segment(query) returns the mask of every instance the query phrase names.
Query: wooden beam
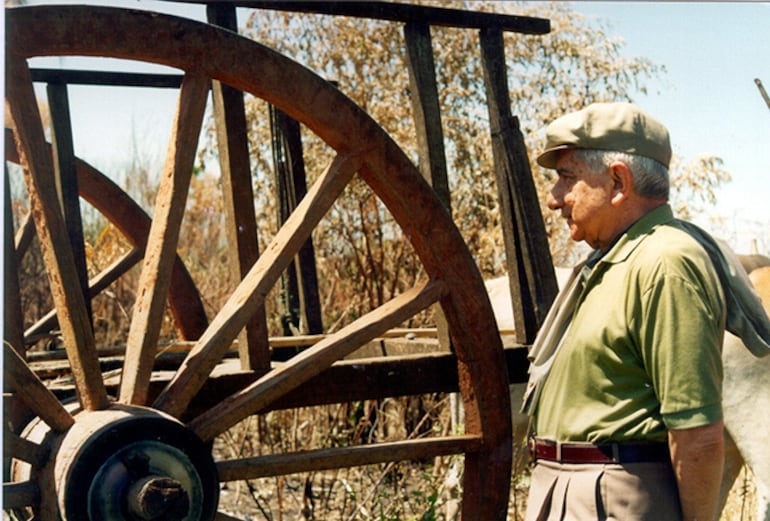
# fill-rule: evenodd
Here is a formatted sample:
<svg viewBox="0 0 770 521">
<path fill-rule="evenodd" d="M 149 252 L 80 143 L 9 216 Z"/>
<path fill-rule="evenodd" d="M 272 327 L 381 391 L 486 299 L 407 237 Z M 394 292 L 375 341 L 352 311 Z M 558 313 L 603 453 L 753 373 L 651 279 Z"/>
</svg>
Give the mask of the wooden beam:
<svg viewBox="0 0 770 521">
<path fill-rule="evenodd" d="M 429 438 L 343 447 L 337 447 L 222 461 L 217 464 L 217 471 L 220 482 L 251 479 L 305 472 L 366 465 L 397 461 L 422 460 L 444 455 L 461 454 L 478 450 L 483 441 L 477 436 L 465 436 Z"/>
<path fill-rule="evenodd" d="M 432 44 L 429 26 L 425 23 L 410 22 L 403 27 L 406 45 L 412 103 L 417 137 L 420 170 L 423 176 L 431 185 L 444 205 L 451 214 L 451 198 L 448 181 L 446 158 Z"/>
<path fill-rule="evenodd" d="M 167 88 L 177 88 L 181 86 L 183 76 L 179 74 L 126 73 L 120 72 L 83 70 L 35 68 L 29 71 L 34 82 L 80 85 L 111 86 Z"/>
<path fill-rule="evenodd" d="M 275 1 L 241 0 L 221 0 L 237 7 L 266 9 L 368 18 L 407 23 L 412 22 L 423 22 L 433 26 L 441 26 L 478 29 L 488 27 L 495 27 L 504 31 L 526 34 L 547 34 L 550 30 L 550 20 L 541 18 L 434 7 L 411 4 L 378 1 L 372 2 L 331 1 L 324 2 L 312 1 Z M 209 4 L 212 0 L 169 0 L 190 3 Z"/>
<path fill-rule="evenodd" d="M 372 358 L 337 362 L 317 376 L 288 393 L 257 413 L 262 414 L 270 411 L 371 399 L 401 396 L 409 396 L 435 392 L 458 392 L 457 359 L 452 353 L 432 353 L 427 354 Z M 215 406 L 223 396 L 228 396 L 250 382 L 256 380 L 256 376 L 239 373 L 211 377 L 193 402 L 191 409 L 201 411 Z M 525 383 L 528 378 L 527 347 L 515 346 L 504 350 L 510 383 Z"/>
<path fill-rule="evenodd" d="M 278 191 L 280 225 L 284 223 L 295 209 L 298 203 L 307 194 L 307 184 L 300 124 L 276 107 L 269 105 L 274 166 Z M 323 331 L 323 327 L 313 240 L 311 235 L 305 242 L 284 275 L 286 282 L 284 289 L 287 311 L 287 318 L 292 321 L 299 320 L 303 327 L 299 330 L 303 334 L 318 334 Z"/>
<path fill-rule="evenodd" d="M 92 315 L 91 300 L 88 289 L 88 278 L 82 220 L 80 208 L 78 183 L 68 96 L 67 85 L 58 83 L 49 83 L 46 90 L 51 117 L 52 133 L 52 147 L 54 171 L 54 177 L 68 237 L 71 245 L 81 289 L 89 319 L 92 323 Z"/>
<path fill-rule="evenodd" d="M 258 410 L 255 414 L 263 414 L 269 411 L 391 397 L 416 395 L 437 392 L 458 392 L 457 359 L 453 353 L 429 353 L 423 354 L 381 357 L 338 361 L 318 375 L 287 393 L 267 407 Z M 220 404 L 222 400 L 256 381 L 263 374 L 238 370 L 236 363 L 229 370 L 225 365 L 208 378 L 184 415 L 188 419 Z M 504 349 L 504 354 L 510 383 L 525 383 L 528 378 L 527 346 L 515 345 Z M 149 395 L 156 396 L 173 375 L 173 368 L 166 372 L 155 372 Z M 71 396 L 74 390 L 71 384 L 58 384 L 52 389 L 61 400 Z"/>
<path fill-rule="evenodd" d="M 259 257 L 258 235 L 255 216 L 249 151 L 247 138 L 248 134 L 243 93 L 218 81 L 212 81 L 212 92 L 220 165 L 222 176 L 227 235 L 231 250 L 238 253 L 230 258 L 231 268 L 239 281 L 243 279 Z M 239 337 L 240 360 L 244 369 L 267 369 L 270 364 L 270 353 L 265 309 L 262 305 L 249 319 Z M 207 6 L 207 19 L 212 23 L 230 30 L 237 30 L 235 7 L 220 3 Z"/>
<path fill-rule="evenodd" d="M 538 197 L 529 164 L 526 147 L 517 118 L 511 114 L 502 32 L 498 29 L 486 29 L 479 32 L 490 122 L 490 128 L 508 271 L 516 326 L 517 342 L 531 344 L 558 290 Z"/>
</svg>

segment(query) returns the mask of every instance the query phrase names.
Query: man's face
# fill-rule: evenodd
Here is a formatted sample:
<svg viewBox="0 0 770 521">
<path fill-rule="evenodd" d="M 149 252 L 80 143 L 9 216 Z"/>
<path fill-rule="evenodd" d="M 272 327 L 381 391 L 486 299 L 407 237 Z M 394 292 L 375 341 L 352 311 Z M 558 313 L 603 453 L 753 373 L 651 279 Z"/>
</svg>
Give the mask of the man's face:
<svg viewBox="0 0 770 521">
<path fill-rule="evenodd" d="M 576 158 L 573 151 L 565 151 L 559 158 L 556 164 L 558 180 L 551 190 L 547 201 L 548 207 L 552 210 L 558 210 L 567 222 L 572 240 L 586 241 L 593 249 L 606 249 L 616 235 L 614 209 L 610 202 L 613 192 L 614 183 L 608 169 L 597 172 L 589 172 L 584 163 Z"/>
</svg>

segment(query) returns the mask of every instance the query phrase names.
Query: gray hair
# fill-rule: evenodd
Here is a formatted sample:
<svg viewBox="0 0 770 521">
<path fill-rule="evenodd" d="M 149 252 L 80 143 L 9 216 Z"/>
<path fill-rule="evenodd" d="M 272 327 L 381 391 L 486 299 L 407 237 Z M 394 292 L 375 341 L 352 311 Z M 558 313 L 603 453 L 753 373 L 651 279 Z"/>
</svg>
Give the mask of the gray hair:
<svg viewBox="0 0 770 521">
<path fill-rule="evenodd" d="M 623 152 L 607 150 L 581 149 L 576 149 L 575 153 L 577 158 L 584 163 L 589 170 L 593 172 L 601 171 L 607 168 L 615 161 L 619 161 L 627 165 L 632 173 L 634 180 L 634 189 L 640 196 L 652 199 L 668 199 L 670 187 L 668 168 L 661 163 L 649 157 Z"/>
</svg>

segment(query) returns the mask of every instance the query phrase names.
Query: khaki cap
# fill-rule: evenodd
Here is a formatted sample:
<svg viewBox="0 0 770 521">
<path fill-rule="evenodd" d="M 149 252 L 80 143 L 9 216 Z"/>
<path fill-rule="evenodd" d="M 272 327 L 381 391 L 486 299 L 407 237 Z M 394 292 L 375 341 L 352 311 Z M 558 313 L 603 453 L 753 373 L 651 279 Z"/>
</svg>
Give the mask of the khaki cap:
<svg viewBox="0 0 770 521">
<path fill-rule="evenodd" d="M 595 103 L 579 111 L 567 114 L 553 121 L 546 129 L 546 149 L 537 158 L 537 163 L 546 168 L 555 168 L 560 150 L 575 148 L 620 151 L 649 157 L 668 167 L 671 159 L 671 150 L 668 130 L 663 124 L 633 104 L 619 102 L 617 103 Z"/>
</svg>

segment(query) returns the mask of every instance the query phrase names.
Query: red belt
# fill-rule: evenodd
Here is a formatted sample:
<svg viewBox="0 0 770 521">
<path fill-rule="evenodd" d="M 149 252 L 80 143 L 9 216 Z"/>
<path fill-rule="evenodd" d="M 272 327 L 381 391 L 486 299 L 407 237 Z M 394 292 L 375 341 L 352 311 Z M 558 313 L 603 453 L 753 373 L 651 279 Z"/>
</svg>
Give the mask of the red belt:
<svg viewBox="0 0 770 521">
<path fill-rule="evenodd" d="M 595 445 L 586 443 L 561 443 L 538 439 L 530 439 L 529 446 L 534 460 L 543 460 L 569 464 L 595 464 L 618 463 L 665 462 L 670 461 L 670 455 L 667 443 L 641 442 L 630 442 Z"/>
</svg>

